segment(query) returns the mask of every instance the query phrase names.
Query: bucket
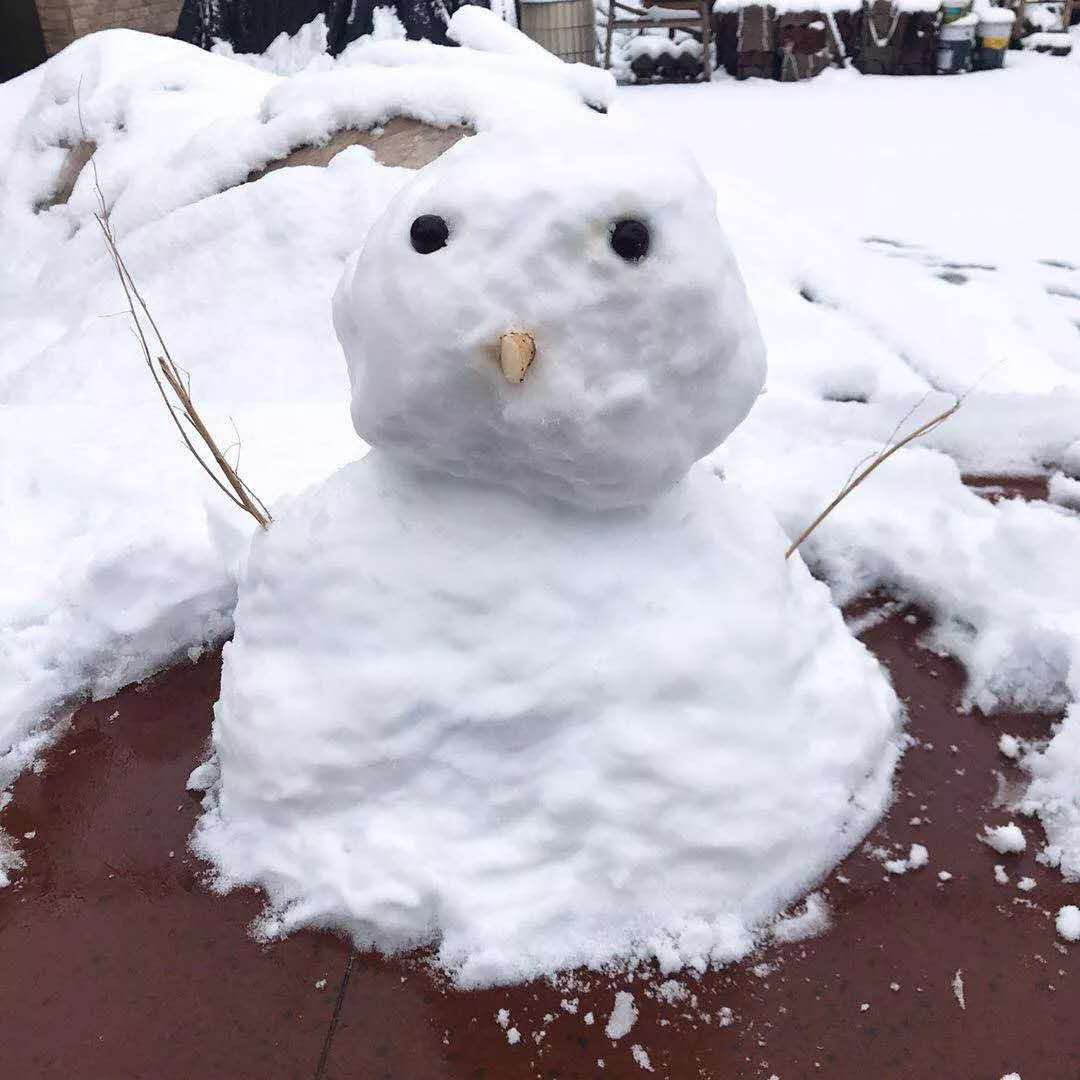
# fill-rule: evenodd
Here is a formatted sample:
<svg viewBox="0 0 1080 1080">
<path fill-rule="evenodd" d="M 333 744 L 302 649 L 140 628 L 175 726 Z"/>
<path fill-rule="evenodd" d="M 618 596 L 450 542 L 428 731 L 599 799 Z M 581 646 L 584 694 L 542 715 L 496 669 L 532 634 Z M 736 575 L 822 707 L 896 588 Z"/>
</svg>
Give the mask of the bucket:
<svg viewBox="0 0 1080 1080">
<path fill-rule="evenodd" d="M 595 64 L 595 10 L 593 0 L 521 0 L 520 29 L 531 39 L 564 61 Z"/>
<path fill-rule="evenodd" d="M 976 70 L 998 69 L 1004 66 L 1005 54 L 1010 42 L 1014 23 L 1014 17 L 1012 12 L 1005 10 L 1003 14 L 1009 18 L 1000 17 L 995 11 L 993 14 L 985 13 L 980 17 L 976 32 L 977 44 L 974 55 L 974 66 Z"/>
<path fill-rule="evenodd" d="M 942 8 L 942 20 L 944 24 L 950 24 L 962 18 L 971 12 L 972 4 L 971 0 L 947 0 Z"/>
<path fill-rule="evenodd" d="M 942 26 L 939 30 L 935 74 L 954 74 L 966 72 L 972 69 L 975 38 L 975 31 L 977 20 L 973 15 L 968 15 L 956 21 Z"/>
</svg>

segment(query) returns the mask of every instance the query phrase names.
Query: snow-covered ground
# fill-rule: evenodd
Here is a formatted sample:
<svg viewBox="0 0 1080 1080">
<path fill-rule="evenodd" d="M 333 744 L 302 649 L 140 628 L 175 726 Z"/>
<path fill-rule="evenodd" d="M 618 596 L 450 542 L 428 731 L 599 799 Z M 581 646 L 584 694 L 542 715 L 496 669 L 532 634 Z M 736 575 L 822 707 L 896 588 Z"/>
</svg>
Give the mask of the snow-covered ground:
<svg viewBox="0 0 1080 1080">
<path fill-rule="evenodd" d="M 246 479 L 269 502 L 319 480 L 363 451 L 350 429 L 346 373 L 330 320 L 330 297 L 346 260 L 406 173 L 376 165 L 366 150 L 346 150 L 328 169 L 283 169 L 244 185 L 248 173 L 339 124 L 378 121 L 396 106 L 443 125 L 464 120 L 481 129 L 534 127 L 538 138 L 557 139 L 559 118 L 607 97 L 604 77 L 562 68 L 531 52 L 499 54 L 517 41 L 475 26 L 474 49 L 451 51 L 385 40 L 309 66 L 292 54 L 273 70 L 120 31 L 85 39 L 42 68 L 0 87 L 0 785 L 24 766 L 44 725 L 85 693 L 102 695 L 228 633 L 248 527 L 190 461 L 164 414 L 121 312 L 123 298 L 91 216 L 96 196 L 85 170 L 68 205 L 35 212 L 83 131 L 99 145 L 95 160 L 124 254 L 212 426 L 230 443 L 235 421 Z M 803 555 L 841 601 L 877 584 L 914 598 L 937 615 L 936 643 L 968 664 L 972 705 L 1057 710 L 1080 698 L 1080 517 L 1063 506 L 985 502 L 960 484 L 960 473 L 1080 472 L 1080 218 L 1069 204 L 1080 167 L 1080 60 L 1010 53 L 1006 70 L 952 78 L 872 78 L 835 70 L 799 86 L 758 82 L 618 89 L 610 113 L 639 121 L 644 146 L 656 130 L 685 138 L 719 192 L 719 214 L 742 266 L 770 353 L 766 393 L 714 462 L 765 500 L 791 536 L 801 530 L 860 462 L 894 433 L 964 395 L 963 409 L 923 443 L 892 458 L 809 540 Z M 1018 810 L 1039 813 L 1051 839 L 1043 858 L 1080 879 L 1080 708 L 1075 706 L 1049 746 L 1026 748 L 1034 783 Z M 1077 489 L 1064 477 L 1053 488 L 1067 502 Z"/>
</svg>

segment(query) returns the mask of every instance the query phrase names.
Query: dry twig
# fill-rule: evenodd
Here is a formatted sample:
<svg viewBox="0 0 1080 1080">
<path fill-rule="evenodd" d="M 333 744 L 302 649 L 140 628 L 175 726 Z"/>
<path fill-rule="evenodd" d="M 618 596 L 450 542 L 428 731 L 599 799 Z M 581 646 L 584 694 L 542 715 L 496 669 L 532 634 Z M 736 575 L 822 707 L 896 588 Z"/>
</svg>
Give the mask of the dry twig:
<svg viewBox="0 0 1080 1080">
<path fill-rule="evenodd" d="M 837 495 L 829 504 L 791 544 L 787 550 L 785 557 L 789 558 L 839 504 L 875 470 L 897 451 L 914 440 L 930 432 L 951 417 L 961 406 L 963 397 L 954 403 L 951 407 L 925 423 L 900 440 L 894 443 L 890 440 L 886 445 L 860 473 L 848 480 Z"/>
<path fill-rule="evenodd" d="M 191 396 L 190 379 L 173 360 L 145 300 L 139 291 L 119 250 L 110 220 L 109 211 L 100 185 L 96 164 L 91 157 L 94 185 L 99 207 L 95 215 L 127 300 L 127 309 L 146 364 L 170 415 L 189 451 L 214 483 L 238 508 L 250 514 L 264 530 L 273 520 L 263 501 L 253 492 L 221 450 L 200 416 Z M 198 450 L 181 421 L 187 421 L 209 453 L 212 464 Z M 158 347 L 152 351 L 146 327 L 150 329 Z M 153 352 L 158 352 L 155 364 Z"/>
</svg>

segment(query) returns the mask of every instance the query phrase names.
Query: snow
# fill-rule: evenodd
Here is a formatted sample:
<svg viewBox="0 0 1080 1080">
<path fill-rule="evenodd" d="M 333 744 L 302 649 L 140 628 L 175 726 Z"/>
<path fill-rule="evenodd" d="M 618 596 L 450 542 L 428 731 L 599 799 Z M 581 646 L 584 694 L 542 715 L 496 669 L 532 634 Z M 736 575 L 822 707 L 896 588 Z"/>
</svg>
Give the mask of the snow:
<svg viewBox="0 0 1080 1080">
<path fill-rule="evenodd" d="M 911 869 L 918 869 L 927 865 L 929 861 L 929 855 L 928 850 L 924 845 L 915 843 L 911 846 L 908 858 L 908 862 Z"/>
<path fill-rule="evenodd" d="M 888 872 L 895 875 L 902 875 L 911 870 L 920 869 L 929 863 L 929 851 L 924 845 L 916 843 L 911 845 L 908 856 L 904 859 L 886 860 L 883 865 Z"/>
<path fill-rule="evenodd" d="M 1080 941 L 1080 908 L 1075 905 L 1067 905 L 1060 908 L 1057 913 L 1055 923 L 1057 931 L 1060 937 L 1067 941 L 1073 942 Z"/>
<path fill-rule="evenodd" d="M 998 744 L 999 751 L 1006 757 L 1015 761 L 1020 756 L 1021 748 L 1019 740 L 1014 736 L 1010 734 L 1002 734 L 999 739 Z"/>
<path fill-rule="evenodd" d="M 1029 34 L 1020 40 L 1021 47 L 1033 50 L 1038 48 L 1051 49 L 1072 49 L 1072 38 L 1060 29 L 1060 20 L 1055 19 L 1059 24 L 1058 28 Z"/>
<path fill-rule="evenodd" d="M 645 1049 L 638 1044 L 631 1045 L 631 1053 L 634 1060 L 642 1070 L 649 1072 L 654 1072 L 649 1055 Z"/>
<path fill-rule="evenodd" d="M 1013 821 L 1008 824 L 995 827 L 985 827 L 981 840 L 1000 854 L 1014 854 L 1024 851 L 1026 847 L 1026 839 L 1021 829 Z"/>
<path fill-rule="evenodd" d="M 959 1006 L 962 1011 L 966 1009 L 965 993 L 965 989 L 962 971 L 958 969 L 954 975 L 951 984 L 954 996 Z"/>
<path fill-rule="evenodd" d="M 300 488 L 360 453 L 343 404 L 347 384 L 329 313 L 329 299 L 347 257 L 409 173 L 376 165 L 364 149 L 348 149 L 326 169 L 282 169 L 253 184 L 241 184 L 251 171 L 304 142 L 317 142 L 338 124 L 384 119 L 401 83 L 413 87 L 427 118 L 497 130 L 536 112 L 556 119 L 566 111 L 593 115 L 558 74 L 520 79 L 481 67 L 472 76 L 415 65 L 407 72 L 338 61 L 335 71 L 284 78 L 174 41 L 125 31 L 110 31 L 81 39 L 39 69 L 0 87 L 0 219 L 5 241 L 0 256 L 0 506 L 0 565 L 6 567 L 0 605 L 0 787 L 24 765 L 23 740 L 78 697 L 107 695 L 231 631 L 237 569 L 246 547 L 248 526 L 221 501 L 180 445 L 136 351 L 122 308 L 122 296 L 91 213 L 97 206 L 91 169 L 84 169 L 67 205 L 34 213 L 51 192 L 65 152 L 87 135 L 96 142 L 95 163 L 123 252 L 213 428 L 228 444 L 239 431 L 246 479 L 269 500 Z M 334 112 L 335 90 L 343 79 L 362 105 Z"/>
<path fill-rule="evenodd" d="M 736 267 L 717 224 L 713 193 L 685 158 L 622 151 L 623 132 L 591 117 L 567 168 L 544 148 L 481 134 L 450 151 L 393 199 L 342 278 L 333 313 L 351 376 L 353 421 L 373 452 L 281 508 L 271 529 L 252 543 L 213 727 L 221 775 L 194 844 L 219 867 L 222 887 L 258 882 L 268 893 L 267 934 L 310 924 L 346 928 L 358 943 L 392 950 L 433 943 L 441 966 L 466 985 L 513 980 L 567 967 L 654 958 L 666 969 L 722 962 L 750 949 L 754 929 L 791 901 L 864 835 L 882 809 L 898 751 L 896 699 L 879 665 L 848 634 L 826 591 L 798 560 L 785 562 L 786 537 L 750 496 L 693 462 L 729 434 L 757 398 L 764 374 L 759 335 Z M 500 368 L 499 340 L 510 331 L 533 335 L 536 357 L 527 370 Z M 648 252 L 617 253 L 615 221 L 648 222 Z M 413 223 L 437 215 L 443 229 L 434 248 L 409 242 Z M 425 303 L 408 321 L 397 316 L 414 293 Z"/>
<path fill-rule="evenodd" d="M 773 927 L 772 933 L 775 940 L 786 943 L 798 942 L 819 936 L 828 930 L 832 921 L 831 913 L 827 902 L 820 892 L 814 892 L 807 897 L 802 911 L 792 915 L 785 916 L 777 920 Z"/>
<path fill-rule="evenodd" d="M 1048 501 L 1074 511 L 1080 510 L 1080 480 L 1075 479 L 1060 472 L 1051 475 L 1048 484 Z"/>
<path fill-rule="evenodd" d="M 625 991 L 618 991 L 615 996 L 614 1004 L 605 1028 L 605 1034 L 609 1039 L 617 1041 L 626 1035 L 635 1024 L 639 1014 L 632 993 Z"/>
<path fill-rule="evenodd" d="M 237 54 L 230 42 L 216 41 L 211 50 L 213 54 L 237 60 L 260 70 L 279 75 L 293 75 L 303 71 L 327 70 L 333 67 L 333 61 L 327 52 L 328 30 L 325 16 L 321 14 L 291 35 L 283 32 L 277 36 L 263 54 Z M 392 9 L 375 8 L 376 26 L 387 14 L 396 19 Z"/>
<path fill-rule="evenodd" d="M 616 958 L 655 957 L 666 970 L 728 960 L 752 947 L 752 927 L 773 916 L 860 839 L 888 799 L 896 701 L 875 662 L 846 632 L 824 589 L 798 561 L 783 562 L 785 537 L 750 498 L 703 468 L 646 508 L 610 516 L 557 505 L 388 462 L 381 449 L 289 503 L 253 545 L 215 718 L 215 740 L 221 765 L 220 804 L 200 821 L 196 848 L 219 865 L 226 884 L 259 880 L 272 900 L 269 934 L 312 922 L 349 928 L 356 939 L 392 949 L 430 940 L 438 927 L 438 961 L 463 984 L 504 981 L 576 964 L 603 965 Z"/>
<path fill-rule="evenodd" d="M 360 453 L 342 406 L 345 382 L 327 303 L 348 254 L 406 177 L 350 149 L 328 169 L 285 170 L 223 192 L 304 139 L 321 140 L 337 120 L 365 119 L 416 82 L 415 107 L 489 131 L 526 127 L 582 99 L 691 144 L 713 184 L 770 352 L 769 391 L 711 463 L 764 501 L 794 536 L 927 391 L 919 418 L 973 387 L 960 413 L 921 444 L 892 458 L 802 549 L 839 601 L 880 585 L 924 606 L 935 618 L 935 641 L 967 664 L 971 708 L 1067 710 L 1063 723 L 1047 727 L 1048 747 L 1023 754 L 1032 782 L 1018 810 L 1039 817 L 1050 839 L 1039 860 L 1080 881 L 1079 587 L 1070 565 L 1080 526 L 1065 497 L 1080 470 L 1075 424 L 1080 378 L 1076 304 L 1080 217 L 1044 210 L 1002 215 L 999 192 L 1029 189 L 1033 162 L 1043 175 L 1075 175 L 1080 79 L 1077 62 L 1010 52 L 1005 70 L 969 79 L 866 79 L 836 71 L 796 88 L 757 81 L 612 92 L 601 80 L 537 55 L 524 65 L 525 38 L 499 40 L 488 24 L 460 50 L 369 41 L 333 62 L 298 47 L 268 64 L 202 54 L 175 42 L 117 31 L 84 39 L 41 68 L 0 86 L 0 506 L 0 754 L 0 785 L 33 760 L 48 722 L 84 695 L 102 695 L 230 632 L 247 531 L 196 471 L 166 426 L 123 323 L 118 290 L 89 216 L 95 200 L 86 174 L 66 207 L 31 212 L 49 194 L 66 150 L 81 138 L 79 101 L 125 252 L 218 432 L 237 422 L 249 481 L 269 501 L 302 489 Z M 1032 474 L 1058 468 L 1053 507 L 985 503 L 960 485 L 959 471 Z M 370 67 L 423 70 L 386 87 Z M 963 116 L 963 123 L 926 125 L 925 116 Z"/>
<path fill-rule="evenodd" d="M 674 147 L 646 155 L 633 147 L 633 134 L 598 116 L 548 143 L 481 135 L 456 146 L 397 197 L 372 229 L 334 297 L 335 322 L 350 369 L 353 424 L 364 439 L 398 458 L 472 480 L 505 484 L 523 492 L 605 509 L 639 504 L 670 488 L 693 463 L 724 440 L 749 411 L 764 382 L 763 346 L 739 273 L 717 220 L 715 195 L 687 154 Z M 521 389 L 502 378 L 491 358 L 502 333 L 525 330 L 534 337 L 537 357 Z M 647 223 L 651 239 L 647 256 L 633 263 L 619 256 L 610 243 L 613 224 L 628 219 Z M 410 224 L 424 214 L 437 214 L 450 226 L 450 240 L 441 250 L 419 255 L 408 243 Z M 423 320 L 382 317 L 419 291 L 426 298 Z M 463 300 L 462 281 L 470 282 L 478 299 Z"/>
</svg>

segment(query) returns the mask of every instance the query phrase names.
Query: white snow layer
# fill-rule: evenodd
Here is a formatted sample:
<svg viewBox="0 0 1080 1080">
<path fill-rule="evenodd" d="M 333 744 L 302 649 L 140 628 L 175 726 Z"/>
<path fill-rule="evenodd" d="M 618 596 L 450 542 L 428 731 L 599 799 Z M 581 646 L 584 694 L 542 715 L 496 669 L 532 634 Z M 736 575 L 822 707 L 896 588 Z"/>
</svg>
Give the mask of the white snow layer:
<svg viewBox="0 0 1080 1080">
<path fill-rule="evenodd" d="M 627 131 L 608 118 L 594 117 L 550 141 L 482 134 L 453 148 L 396 197 L 371 231 L 334 297 L 335 322 L 350 369 L 353 421 L 361 437 L 399 457 L 458 476 L 601 508 L 635 505 L 663 491 L 730 434 L 757 398 L 764 380 L 763 344 L 744 287 L 717 218 L 716 195 L 685 150 L 660 144 L 644 154 Z M 521 386 L 506 382 L 493 361 L 502 333 L 527 330 L 535 342 L 536 358 Z M 413 220 L 434 213 L 451 231 L 446 246 L 427 255 L 414 252 L 407 237 Z M 647 256 L 630 262 L 612 250 L 611 229 L 623 220 L 648 223 Z M 425 301 L 414 317 L 401 317 L 417 294 Z"/>
<path fill-rule="evenodd" d="M 334 298 L 335 321 L 353 380 L 353 420 L 373 452 L 283 508 L 269 534 L 257 537 L 243 583 L 213 731 L 222 775 L 195 846 L 216 863 L 225 883 L 256 882 L 269 892 L 273 931 L 308 923 L 347 927 L 359 943 L 391 949 L 436 942 L 440 963 L 464 984 L 512 980 L 562 968 L 654 956 L 665 969 L 724 961 L 749 950 L 754 932 L 859 841 L 885 805 L 898 746 L 897 701 L 876 661 L 848 633 L 825 587 L 784 557 L 786 539 L 769 514 L 705 466 L 684 474 L 746 415 L 765 379 L 761 340 L 739 274 L 717 222 L 714 191 L 679 151 L 644 155 L 610 121 L 594 118 L 554 148 L 484 133 L 458 145 L 398 194 L 372 229 Z M 498 362 L 499 337 L 511 330 L 533 335 L 536 355 L 522 382 L 506 378 Z M 436 213 L 449 229 L 443 246 L 419 253 L 410 242 L 410 224 Z M 616 225 L 648 223 L 648 251 L 618 254 Z"/>
<path fill-rule="evenodd" d="M 848 635 L 838 612 L 799 561 L 783 561 L 785 537 L 753 500 L 704 468 L 645 508 L 599 515 L 397 466 L 378 451 L 289 503 L 269 533 L 256 537 L 225 667 L 214 735 L 221 766 L 220 800 L 199 824 L 195 847 L 217 863 L 227 884 L 258 880 L 271 898 L 268 934 L 311 923 L 346 927 L 358 941 L 393 949 L 437 939 L 439 960 L 462 984 L 510 980 L 568 966 L 656 956 L 664 970 L 730 960 L 752 947 L 751 930 L 791 902 L 864 835 L 887 801 L 895 749 L 894 697 L 872 658 Z"/>
<path fill-rule="evenodd" d="M 84 168 L 67 204 L 46 209 L 68 150 L 88 138 L 98 146 L 93 161 L 125 257 L 210 423 L 227 445 L 239 431 L 245 477 L 267 499 L 298 488 L 361 452 L 349 428 L 346 378 L 330 319 L 329 300 L 344 263 L 409 172 L 377 166 L 365 149 L 347 149 L 327 168 L 281 169 L 250 185 L 246 176 L 301 144 L 316 143 L 348 125 L 370 126 L 396 114 L 485 130 L 589 111 L 558 63 L 519 79 L 490 65 L 501 57 L 460 48 L 457 68 L 419 64 L 406 70 L 338 59 L 334 70 L 284 79 L 177 42 L 127 31 L 110 31 L 83 38 L 38 69 L 0 87 L 0 503 L 0 787 L 23 760 L 17 745 L 72 697 L 105 694 L 230 631 L 236 571 L 249 531 L 186 455 L 138 358 L 119 287 L 92 214 L 97 208 L 93 169 Z M 594 96 L 604 92 L 595 70 L 588 83 Z"/>
<path fill-rule="evenodd" d="M 1057 913 L 1055 923 L 1058 934 L 1066 941 L 1075 942 L 1080 941 L 1080 908 L 1075 905 L 1067 905 L 1060 908 Z"/>
<path fill-rule="evenodd" d="M 417 108 L 426 118 L 496 130 L 536 126 L 552 139 L 551 115 L 580 108 L 581 97 L 642 122 L 645 140 L 659 129 L 690 141 L 714 184 L 770 351 L 769 390 L 715 461 L 769 504 L 790 536 L 801 530 L 867 452 L 874 450 L 930 389 L 944 390 L 916 415 L 971 389 L 961 412 L 922 444 L 891 459 L 814 537 L 804 553 L 840 600 L 879 585 L 923 603 L 937 619 L 940 640 L 969 666 L 969 701 L 982 707 L 1069 708 L 1045 750 L 1024 748 L 1033 781 L 1020 810 L 1038 814 L 1051 840 L 1041 857 L 1080 878 L 1080 582 L 1070 556 L 1080 545 L 1080 522 L 1067 508 L 984 502 L 961 486 L 958 472 L 1035 473 L 1051 466 L 1080 477 L 1079 216 L 1050 213 L 1002 214 L 998 190 L 1029 188 L 1032 161 L 1047 175 L 1075 174 L 1080 64 L 1010 53 L 1008 69 L 977 80 L 865 79 L 835 71 L 797 89 L 759 81 L 610 92 L 590 73 L 539 57 L 524 67 L 501 27 L 457 32 L 458 51 L 398 42 L 363 43 L 336 60 L 282 56 L 270 71 L 161 39 L 116 30 L 83 39 L 42 67 L 0 86 L 0 695 L 0 784 L 32 758 L 47 720 L 69 699 L 110 690 L 229 630 L 246 530 L 190 461 L 163 417 L 122 316 L 122 298 L 90 215 L 96 201 L 87 169 L 66 205 L 43 210 L 69 147 L 88 133 L 124 251 L 216 431 L 240 430 L 247 479 L 268 500 L 301 488 L 358 455 L 344 404 L 347 386 L 327 302 L 347 257 L 405 177 L 353 148 L 326 169 L 286 169 L 247 185 L 244 178 L 298 143 L 324 138 L 335 125 Z M 964 115 L 964 124 L 926 128 L 925 115 Z M 1012 153 L 999 155 L 1000 130 L 1010 131 Z M 761 141 L 761 130 L 784 130 L 785 138 Z M 393 66 L 417 68 L 394 83 Z"/>
</svg>

